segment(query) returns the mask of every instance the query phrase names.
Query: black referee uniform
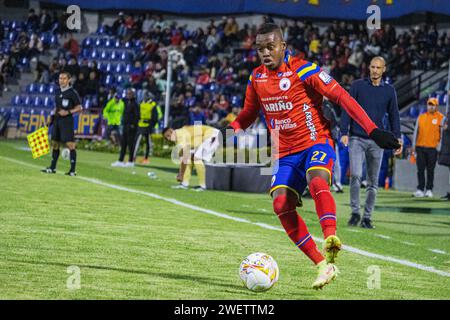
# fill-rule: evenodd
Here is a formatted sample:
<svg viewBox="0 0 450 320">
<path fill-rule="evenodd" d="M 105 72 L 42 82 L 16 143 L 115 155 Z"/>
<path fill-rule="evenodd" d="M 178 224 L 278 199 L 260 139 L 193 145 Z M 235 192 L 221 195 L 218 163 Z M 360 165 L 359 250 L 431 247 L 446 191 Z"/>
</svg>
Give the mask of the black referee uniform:
<svg viewBox="0 0 450 320">
<path fill-rule="evenodd" d="M 56 107 L 54 117 L 53 115 L 51 138 L 54 142 L 61 143 L 75 142 L 74 129 L 74 120 L 73 115 L 69 112 L 77 106 L 81 104 L 81 100 L 76 90 L 71 87 L 56 90 L 55 95 L 55 101 Z M 52 150 L 52 161 L 50 167 L 41 171 L 48 173 L 55 173 L 57 161 L 60 153 L 60 148 Z M 76 159 L 76 150 L 70 150 L 70 171 L 66 174 L 71 175 L 75 175 Z M 57 113 L 62 110 L 66 110 L 70 113 L 66 116 L 62 116 Z"/>
<path fill-rule="evenodd" d="M 81 104 L 81 100 L 76 90 L 71 87 L 62 90 L 58 89 L 55 94 L 56 114 L 55 112 L 54 118 L 52 134 L 52 140 L 65 143 L 68 142 L 75 142 L 74 133 L 74 120 L 72 114 L 63 117 L 58 114 L 59 110 L 64 110 L 68 111 L 72 109 L 76 106 Z"/>
</svg>

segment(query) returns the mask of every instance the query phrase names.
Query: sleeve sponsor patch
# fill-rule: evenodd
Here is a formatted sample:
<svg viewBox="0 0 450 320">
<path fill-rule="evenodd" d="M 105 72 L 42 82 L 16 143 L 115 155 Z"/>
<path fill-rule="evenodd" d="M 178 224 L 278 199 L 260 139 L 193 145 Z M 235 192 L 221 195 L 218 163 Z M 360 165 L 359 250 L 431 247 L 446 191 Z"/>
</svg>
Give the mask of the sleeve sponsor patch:
<svg viewBox="0 0 450 320">
<path fill-rule="evenodd" d="M 328 74 L 325 71 L 321 71 L 319 75 L 319 77 L 325 84 L 329 84 L 331 82 L 333 78 Z"/>
</svg>

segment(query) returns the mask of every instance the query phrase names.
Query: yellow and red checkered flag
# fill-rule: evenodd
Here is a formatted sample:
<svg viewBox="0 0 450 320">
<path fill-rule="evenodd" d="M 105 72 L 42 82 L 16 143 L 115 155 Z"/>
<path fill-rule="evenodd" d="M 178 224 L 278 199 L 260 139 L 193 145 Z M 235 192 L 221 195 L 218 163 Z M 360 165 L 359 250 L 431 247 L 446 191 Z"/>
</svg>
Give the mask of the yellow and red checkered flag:
<svg viewBox="0 0 450 320">
<path fill-rule="evenodd" d="M 27 136 L 28 142 L 31 149 L 32 155 L 34 159 L 35 159 L 44 155 L 48 154 L 50 150 L 48 138 L 48 127 L 43 127 L 28 135 Z"/>
</svg>

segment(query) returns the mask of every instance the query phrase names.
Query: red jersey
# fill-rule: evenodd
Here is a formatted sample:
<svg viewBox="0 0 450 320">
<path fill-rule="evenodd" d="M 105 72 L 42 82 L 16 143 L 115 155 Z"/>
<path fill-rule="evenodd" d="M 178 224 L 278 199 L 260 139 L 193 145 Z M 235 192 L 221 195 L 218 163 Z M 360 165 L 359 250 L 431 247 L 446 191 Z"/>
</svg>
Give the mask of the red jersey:
<svg viewBox="0 0 450 320">
<path fill-rule="evenodd" d="M 234 129 L 245 129 L 256 120 L 261 109 L 264 114 L 266 123 L 272 135 L 277 131 L 279 139 L 277 158 L 304 150 L 318 143 L 325 143 L 327 139 L 331 139 L 329 122 L 324 116 L 321 108 L 324 96 L 328 98 L 333 102 L 341 105 L 355 121 L 363 127 L 368 134 L 376 127 L 361 107 L 336 81 L 316 64 L 287 55 L 282 64 L 277 70 L 269 70 L 263 64 L 253 70 L 250 76 L 247 87 L 244 108 L 231 125 Z"/>
</svg>

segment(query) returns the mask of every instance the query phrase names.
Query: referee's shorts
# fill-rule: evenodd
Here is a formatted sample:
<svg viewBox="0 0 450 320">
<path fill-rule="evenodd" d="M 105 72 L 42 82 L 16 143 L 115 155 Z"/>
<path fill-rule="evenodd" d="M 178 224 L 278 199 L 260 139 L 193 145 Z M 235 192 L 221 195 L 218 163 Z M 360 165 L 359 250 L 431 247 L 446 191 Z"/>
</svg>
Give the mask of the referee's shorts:
<svg viewBox="0 0 450 320">
<path fill-rule="evenodd" d="M 52 135 L 52 140 L 58 142 L 73 142 L 75 141 L 74 132 L 74 120 L 72 116 L 68 116 L 64 117 L 55 117 L 53 124 L 51 135 Z"/>
</svg>

